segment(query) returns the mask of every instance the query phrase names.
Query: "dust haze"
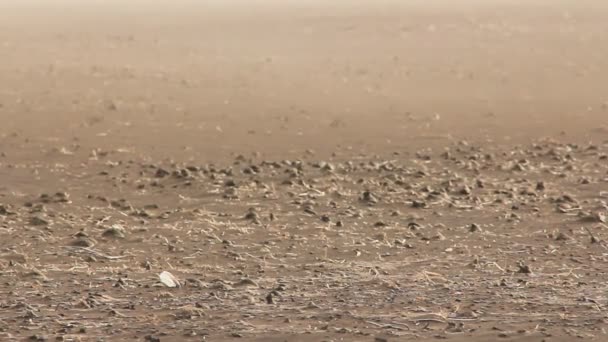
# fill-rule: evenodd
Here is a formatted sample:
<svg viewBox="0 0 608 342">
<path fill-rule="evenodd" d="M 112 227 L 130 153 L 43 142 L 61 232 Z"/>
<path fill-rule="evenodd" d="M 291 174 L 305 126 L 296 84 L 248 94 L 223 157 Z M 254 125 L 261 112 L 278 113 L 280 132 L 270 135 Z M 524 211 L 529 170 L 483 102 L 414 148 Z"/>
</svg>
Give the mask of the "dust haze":
<svg viewBox="0 0 608 342">
<path fill-rule="evenodd" d="M 447 339 L 453 341 L 561 341 L 606 339 L 606 216 L 608 212 L 608 4 L 602 1 L 496 0 L 421 1 L 280 1 L 276 0 L 142 1 L 13 0 L 0 2 L 0 236 L 5 242 L 0 251 L 0 339 L 67 340 L 221 341 L 234 339 L 268 341 L 386 341 Z M 169 271 L 173 280 L 158 276 Z"/>
</svg>

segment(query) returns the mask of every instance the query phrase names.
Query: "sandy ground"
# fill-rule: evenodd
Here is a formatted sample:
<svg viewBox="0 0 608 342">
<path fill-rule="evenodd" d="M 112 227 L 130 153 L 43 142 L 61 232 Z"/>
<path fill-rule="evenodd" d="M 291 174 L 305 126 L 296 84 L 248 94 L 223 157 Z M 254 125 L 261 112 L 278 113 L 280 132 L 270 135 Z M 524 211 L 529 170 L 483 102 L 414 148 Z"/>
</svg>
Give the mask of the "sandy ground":
<svg viewBox="0 0 608 342">
<path fill-rule="evenodd" d="M 463 1 L 242 1 L 0 1 L 0 239 L 0 340 L 292 341 L 496 341 L 538 341 L 607 340 L 608 224 L 608 3 L 601 1 Z M 181 287 L 166 287 L 158 278 L 164 270 L 176 277 Z"/>
</svg>

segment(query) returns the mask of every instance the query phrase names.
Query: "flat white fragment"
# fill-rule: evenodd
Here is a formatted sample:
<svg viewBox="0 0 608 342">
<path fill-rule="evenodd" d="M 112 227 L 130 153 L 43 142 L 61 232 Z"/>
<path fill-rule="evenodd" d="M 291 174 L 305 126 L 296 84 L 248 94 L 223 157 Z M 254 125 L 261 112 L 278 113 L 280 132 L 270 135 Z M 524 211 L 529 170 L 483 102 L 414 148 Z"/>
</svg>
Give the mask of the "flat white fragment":
<svg viewBox="0 0 608 342">
<path fill-rule="evenodd" d="M 164 271 L 159 274 L 160 282 L 166 286 L 171 288 L 180 287 L 181 285 L 179 281 L 174 275 L 169 272 L 165 271 Z"/>
</svg>

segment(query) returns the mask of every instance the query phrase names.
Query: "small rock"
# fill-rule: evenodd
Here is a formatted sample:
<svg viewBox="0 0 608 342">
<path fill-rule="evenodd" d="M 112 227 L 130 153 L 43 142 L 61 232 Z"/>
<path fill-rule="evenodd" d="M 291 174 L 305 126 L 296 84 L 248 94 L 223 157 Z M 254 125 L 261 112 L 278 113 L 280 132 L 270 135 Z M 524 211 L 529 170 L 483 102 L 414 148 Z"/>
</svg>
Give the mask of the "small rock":
<svg viewBox="0 0 608 342">
<path fill-rule="evenodd" d="M 116 224 L 106 230 L 102 233 L 102 236 L 108 238 L 121 238 L 119 239 L 125 238 L 125 229 L 121 226 L 117 224 Z"/>
<path fill-rule="evenodd" d="M 250 208 L 244 217 L 245 219 L 250 220 L 253 222 L 259 222 L 259 216 L 255 208 Z"/>
<path fill-rule="evenodd" d="M 88 248 L 92 247 L 96 245 L 96 240 L 91 238 L 82 236 L 83 237 L 79 237 L 75 240 L 70 243 L 71 246 L 80 247 L 84 247 Z"/>
<path fill-rule="evenodd" d="M 415 208 L 426 208 L 428 206 L 426 202 L 422 201 L 414 200 L 412 203 L 412 207 Z"/>
<path fill-rule="evenodd" d="M 242 279 L 236 283 L 235 282 L 234 287 L 259 287 L 259 285 L 254 281 L 248 278 L 243 278 L 245 279 Z"/>
<path fill-rule="evenodd" d="M 471 232 L 477 232 L 481 231 L 481 227 L 478 224 L 474 223 L 470 225 L 469 230 Z"/>
<path fill-rule="evenodd" d="M 422 226 L 419 224 L 415 222 L 409 222 L 407 226 L 409 229 L 414 231 L 422 229 Z"/>
<path fill-rule="evenodd" d="M 445 240 L 447 238 L 441 233 L 439 232 L 431 238 L 432 240 L 441 241 Z"/>
<path fill-rule="evenodd" d="M 518 263 L 518 268 L 517 273 L 527 274 L 531 274 L 531 268 L 527 265 L 523 263 L 523 261 Z"/>
<path fill-rule="evenodd" d="M 177 309 L 176 313 L 174 314 L 175 318 L 179 320 L 184 319 L 191 319 L 199 317 L 204 317 L 206 312 L 202 309 L 192 305 L 187 305 Z"/>
<path fill-rule="evenodd" d="M 45 226 L 49 224 L 49 222 L 41 217 L 35 216 L 31 218 L 30 219 L 29 223 L 34 226 Z"/>
<path fill-rule="evenodd" d="M 274 304 L 275 302 L 274 303 L 273 293 L 271 292 L 264 298 L 266 299 L 266 303 L 269 304 Z"/>
<path fill-rule="evenodd" d="M 162 178 L 167 176 L 170 175 L 170 172 L 164 169 L 160 168 L 158 168 L 155 174 L 155 177 L 158 178 Z"/>
<path fill-rule="evenodd" d="M 149 342 L 160 342 L 160 338 L 152 335 L 147 335 L 144 337 L 144 341 Z"/>
<path fill-rule="evenodd" d="M 364 191 L 361 196 L 360 199 L 362 201 L 371 205 L 378 203 L 378 199 L 377 198 L 374 194 L 369 191 Z"/>
<path fill-rule="evenodd" d="M 465 185 L 459 192 L 460 194 L 465 195 L 470 195 L 472 192 L 471 188 Z"/>
<path fill-rule="evenodd" d="M 10 215 L 14 215 L 15 213 L 11 211 L 9 206 L 4 205 L 0 204 L 0 215 L 6 216 Z"/>
<path fill-rule="evenodd" d="M 538 181 L 540 182 L 537 182 L 536 186 L 536 190 L 539 191 L 544 191 L 546 188 L 545 183 L 542 181 Z"/>
</svg>

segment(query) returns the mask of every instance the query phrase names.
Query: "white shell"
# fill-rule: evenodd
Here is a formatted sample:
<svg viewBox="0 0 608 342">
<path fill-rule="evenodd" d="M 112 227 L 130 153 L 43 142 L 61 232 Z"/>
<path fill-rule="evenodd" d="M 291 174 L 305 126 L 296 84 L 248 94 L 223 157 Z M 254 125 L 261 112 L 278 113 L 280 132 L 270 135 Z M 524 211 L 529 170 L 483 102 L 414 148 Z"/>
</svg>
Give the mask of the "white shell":
<svg viewBox="0 0 608 342">
<path fill-rule="evenodd" d="M 166 286 L 171 288 L 180 287 L 181 285 L 179 281 L 174 275 L 169 272 L 165 271 L 164 271 L 159 274 L 160 282 Z"/>
</svg>

